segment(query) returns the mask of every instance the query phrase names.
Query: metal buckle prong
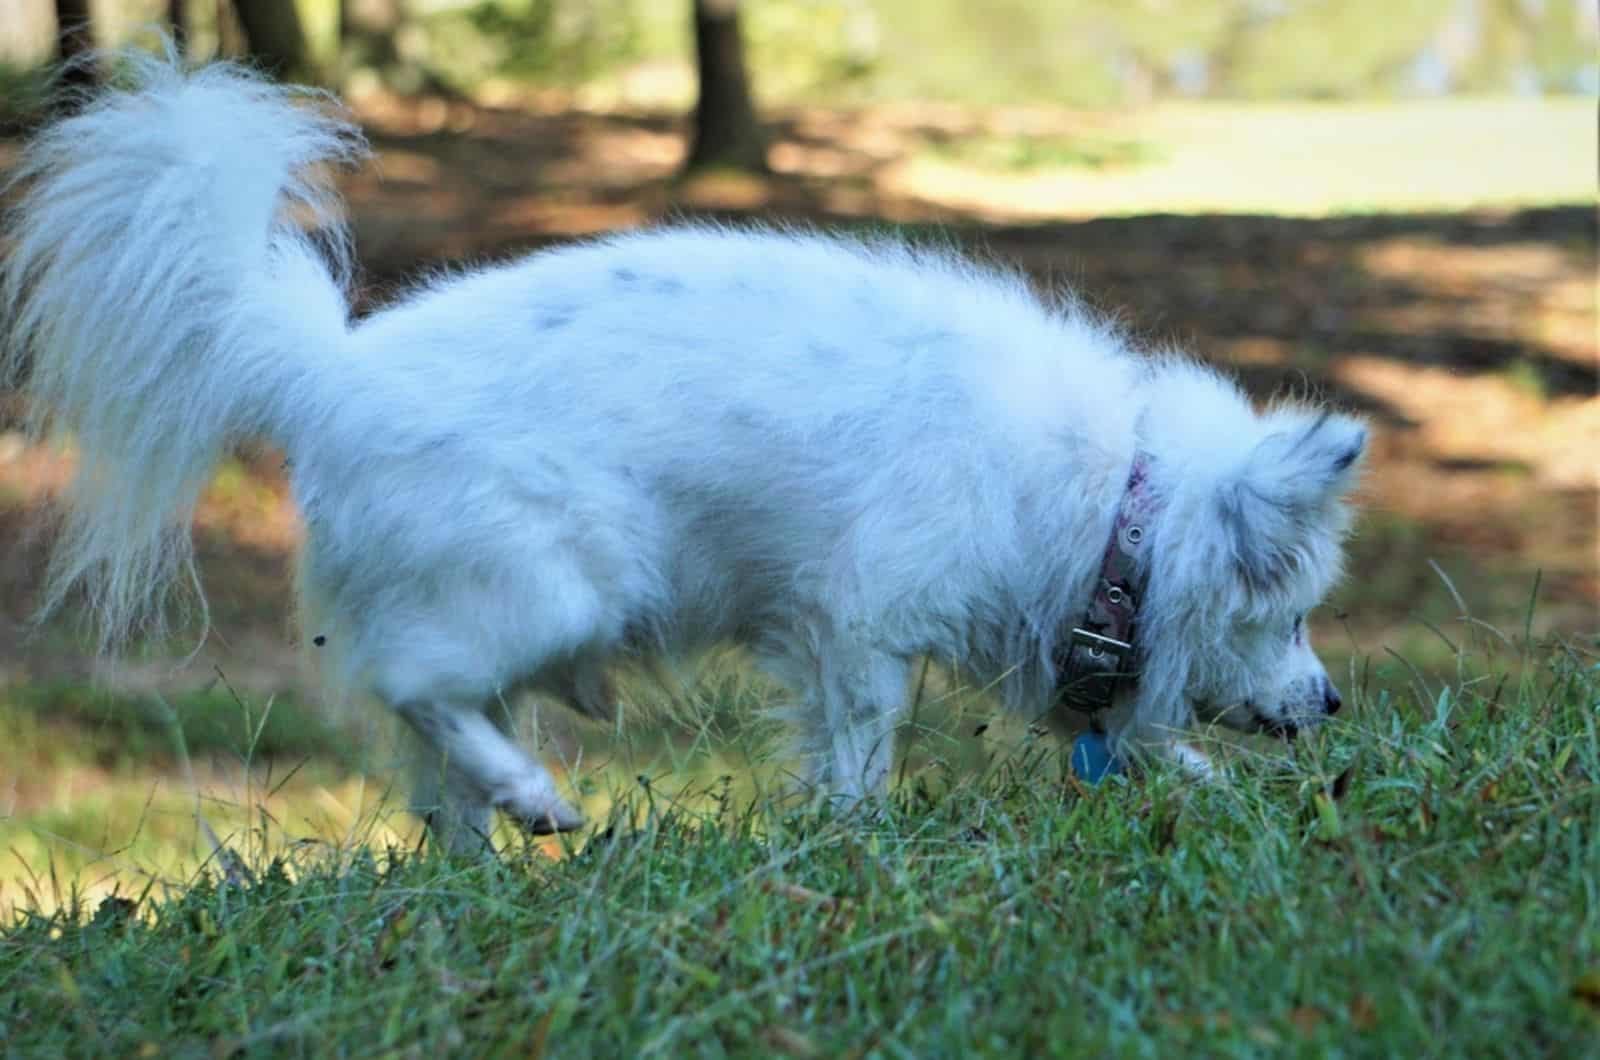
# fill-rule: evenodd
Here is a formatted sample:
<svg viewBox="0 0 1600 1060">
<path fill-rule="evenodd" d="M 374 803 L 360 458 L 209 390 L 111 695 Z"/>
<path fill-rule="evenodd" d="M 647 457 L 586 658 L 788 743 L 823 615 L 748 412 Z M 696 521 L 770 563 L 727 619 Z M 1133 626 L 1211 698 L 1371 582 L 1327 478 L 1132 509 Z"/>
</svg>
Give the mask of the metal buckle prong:
<svg viewBox="0 0 1600 1060">
<path fill-rule="evenodd" d="M 1095 657 L 1108 653 L 1116 657 L 1119 663 L 1132 653 L 1133 645 L 1129 642 L 1106 636 L 1082 628 L 1076 627 L 1071 630 L 1071 644 L 1075 647 L 1082 646 L 1088 649 L 1091 655 Z"/>
</svg>

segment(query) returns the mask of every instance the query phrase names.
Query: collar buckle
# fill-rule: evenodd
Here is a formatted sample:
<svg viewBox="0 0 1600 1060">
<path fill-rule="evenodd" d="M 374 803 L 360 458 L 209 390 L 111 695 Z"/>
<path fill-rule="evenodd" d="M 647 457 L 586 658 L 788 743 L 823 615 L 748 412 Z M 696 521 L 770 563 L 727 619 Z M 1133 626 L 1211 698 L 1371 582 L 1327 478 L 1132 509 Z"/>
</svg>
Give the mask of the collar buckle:
<svg viewBox="0 0 1600 1060">
<path fill-rule="evenodd" d="M 1060 702 L 1077 711 L 1090 714 L 1109 708 L 1121 678 L 1132 676 L 1130 665 L 1134 655 L 1134 647 L 1131 642 L 1077 627 L 1072 630 L 1061 671 L 1065 679 L 1058 690 Z"/>
<path fill-rule="evenodd" d="M 1120 502 L 1092 596 L 1081 624 L 1073 628 L 1056 655 L 1058 703 L 1091 716 L 1110 708 L 1120 683 L 1137 677 L 1135 635 L 1138 600 L 1143 597 L 1144 579 L 1140 577 L 1141 559 L 1147 545 L 1146 527 L 1158 506 L 1147 487 L 1149 457 L 1144 452 L 1135 453 L 1126 488 Z"/>
</svg>

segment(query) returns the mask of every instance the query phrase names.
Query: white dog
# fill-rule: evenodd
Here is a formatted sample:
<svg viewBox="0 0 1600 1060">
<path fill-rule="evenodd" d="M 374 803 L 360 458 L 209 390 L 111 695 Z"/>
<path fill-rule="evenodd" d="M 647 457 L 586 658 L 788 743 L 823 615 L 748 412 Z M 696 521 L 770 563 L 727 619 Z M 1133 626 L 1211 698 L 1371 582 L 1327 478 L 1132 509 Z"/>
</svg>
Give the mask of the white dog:
<svg viewBox="0 0 1600 1060">
<path fill-rule="evenodd" d="M 260 435 L 284 448 L 306 535 L 301 564 L 303 627 L 335 680 L 377 693 L 422 739 L 418 803 L 450 846 L 479 844 L 496 807 L 534 831 L 580 826 L 549 774 L 492 721 L 496 698 L 523 687 L 558 694 L 587 714 L 609 712 L 608 664 L 736 642 L 795 692 L 809 776 L 825 790 L 853 800 L 883 788 L 914 658 L 932 655 L 999 689 L 1010 708 L 1042 715 L 1060 711 L 1064 680 L 1086 687 L 1116 748 L 1169 753 L 1195 720 L 1284 732 L 1320 721 L 1340 705 L 1301 623 L 1336 578 L 1349 489 L 1366 437 L 1359 421 L 1310 407 L 1252 408 L 1235 386 L 1188 359 L 1135 354 L 1111 326 L 1066 297 L 1042 303 L 1020 276 L 900 243 L 697 226 L 615 236 L 433 281 L 394 305 L 353 322 L 343 292 L 343 245 L 321 164 L 357 155 L 358 135 L 288 91 L 225 65 L 186 73 L 161 60 L 134 60 L 134 88 L 108 94 L 43 132 L 22 155 L 0 311 L 8 325 L 0 378 L 27 393 L 37 429 L 71 433 L 81 461 L 43 607 L 85 587 L 111 645 L 126 631 L 159 621 L 167 585 L 190 564 L 188 518 L 215 462 L 233 442 Z"/>
</svg>

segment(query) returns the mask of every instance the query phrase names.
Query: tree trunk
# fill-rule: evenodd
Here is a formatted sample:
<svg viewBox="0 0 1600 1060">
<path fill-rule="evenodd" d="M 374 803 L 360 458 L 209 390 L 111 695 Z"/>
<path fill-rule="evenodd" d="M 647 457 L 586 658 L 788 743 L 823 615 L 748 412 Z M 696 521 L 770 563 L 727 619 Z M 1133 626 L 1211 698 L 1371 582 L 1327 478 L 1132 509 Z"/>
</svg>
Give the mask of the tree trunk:
<svg viewBox="0 0 1600 1060">
<path fill-rule="evenodd" d="M 699 95 L 694 118 L 694 137 L 688 160 L 688 168 L 729 167 L 758 171 L 766 170 L 764 134 L 756 119 L 747 77 L 738 18 L 739 0 L 694 0 L 694 21 L 699 87 Z"/>
<path fill-rule="evenodd" d="M 306 39 L 294 0 L 234 0 L 234 6 L 252 58 L 264 69 L 277 78 L 300 81 L 316 81 L 317 73 L 311 64 Z"/>
<path fill-rule="evenodd" d="M 244 59 L 248 55 L 249 49 L 234 0 L 213 0 L 214 8 L 218 52 L 219 56 L 232 60 Z"/>
<path fill-rule="evenodd" d="M 180 58 L 186 54 L 187 40 L 187 26 L 185 18 L 185 11 L 186 5 L 184 0 L 168 0 L 167 7 L 167 30 L 170 36 L 175 51 Z"/>
<path fill-rule="evenodd" d="M 55 0 L 59 59 L 65 64 L 62 73 L 62 84 L 76 88 L 89 88 L 96 82 L 96 71 L 92 56 L 94 45 L 91 25 L 89 0 Z"/>
</svg>

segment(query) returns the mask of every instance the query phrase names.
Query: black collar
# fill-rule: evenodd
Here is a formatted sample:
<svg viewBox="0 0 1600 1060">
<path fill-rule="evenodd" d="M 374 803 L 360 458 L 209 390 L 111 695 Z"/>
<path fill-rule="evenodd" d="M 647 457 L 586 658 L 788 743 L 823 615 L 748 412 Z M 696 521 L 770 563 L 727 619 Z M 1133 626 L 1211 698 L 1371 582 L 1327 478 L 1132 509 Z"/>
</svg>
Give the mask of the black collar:
<svg viewBox="0 0 1600 1060">
<path fill-rule="evenodd" d="M 1093 715 L 1109 708 L 1120 682 L 1137 676 L 1134 670 L 1136 617 L 1149 577 L 1140 575 L 1140 560 L 1148 546 L 1149 527 L 1159 507 L 1148 485 L 1150 457 L 1140 450 L 1135 455 L 1083 623 L 1072 630 L 1067 643 L 1055 651 L 1058 699 L 1071 709 Z"/>
</svg>

